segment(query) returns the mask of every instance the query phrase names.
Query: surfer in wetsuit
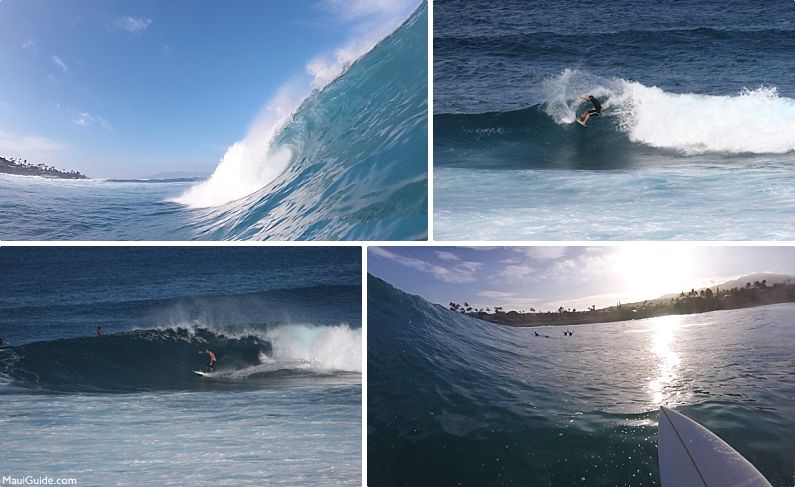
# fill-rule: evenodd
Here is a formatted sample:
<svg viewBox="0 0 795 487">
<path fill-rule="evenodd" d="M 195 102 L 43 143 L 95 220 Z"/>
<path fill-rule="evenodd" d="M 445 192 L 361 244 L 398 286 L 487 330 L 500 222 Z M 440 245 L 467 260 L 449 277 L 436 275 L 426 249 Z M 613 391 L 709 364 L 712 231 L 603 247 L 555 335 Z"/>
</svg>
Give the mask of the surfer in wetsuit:
<svg viewBox="0 0 795 487">
<path fill-rule="evenodd" d="M 205 354 L 209 356 L 209 361 L 207 365 L 203 369 L 204 372 L 212 372 L 217 362 L 215 353 L 206 348 L 205 347 L 204 351 L 200 351 L 199 354 Z"/>
<path fill-rule="evenodd" d="M 96 330 L 96 332 L 98 336 L 102 336 L 104 335 L 104 331 L 101 326 L 98 326 Z"/>
<path fill-rule="evenodd" d="M 601 103 L 592 95 L 580 97 L 584 100 L 589 101 L 593 104 L 593 108 L 585 111 L 582 116 L 578 117 L 582 124 L 586 125 L 588 121 L 591 116 L 600 116 L 602 109 Z"/>
</svg>

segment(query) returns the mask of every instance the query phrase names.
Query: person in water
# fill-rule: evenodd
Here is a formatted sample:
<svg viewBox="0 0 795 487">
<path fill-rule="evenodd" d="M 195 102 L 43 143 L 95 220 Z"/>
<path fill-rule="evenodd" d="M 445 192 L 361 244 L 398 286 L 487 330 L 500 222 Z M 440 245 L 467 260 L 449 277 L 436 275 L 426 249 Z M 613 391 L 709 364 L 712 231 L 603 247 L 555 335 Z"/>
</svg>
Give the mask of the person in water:
<svg viewBox="0 0 795 487">
<path fill-rule="evenodd" d="M 96 330 L 96 332 L 98 336 L 102 336 L 104 335 L 104 331 L 101 326 L 98 326 Z"/>
<path fill-rule="evenodd" d="M 207 348 L 205 348 L 204 351 L 200 351 L 199 354 L 205 354 L 209 356 L 209 361 L 202 370 L 205 372 L 212 372 L 217 362 L 215 354 Z"/>
<path fill-rule="evenodd" d="M 586 126 L 590 117 L 595 116 L 600 116 L 602 109 L 601 103 L 592 95 L 587 96 L 582 96 L 581 99 L 592 102 L 593 108 L 587 110 L 579 117 L 578 117 L 582 124 Z"/>
</svg>

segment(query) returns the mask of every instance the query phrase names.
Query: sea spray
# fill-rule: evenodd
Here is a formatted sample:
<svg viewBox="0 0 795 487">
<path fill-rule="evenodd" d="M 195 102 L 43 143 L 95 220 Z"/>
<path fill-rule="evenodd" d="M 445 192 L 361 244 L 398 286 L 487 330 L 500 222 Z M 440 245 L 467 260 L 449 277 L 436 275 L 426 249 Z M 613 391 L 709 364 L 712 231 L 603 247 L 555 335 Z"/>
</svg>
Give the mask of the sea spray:
<svg viewBox="0 0 795 487">
<path fill-rule="evenodd" d="M 266 185 L 284 172 L 290 163 L 292 152 L 288 146 L 274 147 L 273 141 L 302 99 L 294 86 L 286 85 L 262 111 L 250 128 L 245 139 L 237 142 L 228 148 L 221 161 L 210 178 L 192 187 L 172 201 L 198 208 L 202 208 L 221 205 L 242 198 Z"/>
<path fill-rule="evenodd" d="M 578 97 L 591 94 L 603 101 L 604 117 L 613 119 L 617 128 L 633 142 L 657 148 L 672 150 L 688 155 L 706 153 L 730 153 L 779 154 L 795 151 L 795 131 L 786 129 L 795 123 L 795 99 L 780 97 L 775 87 L 742 88 L 737 95 L 724 96 L 689 93 L 671 93 L 657 87 L 619 78 L 607 79 L 579 70 L 567 68 L 557 76 L 544 80 L 544 91 L 547 97 L 542 109 L 557 125 L 573 123 L 575 113 L 583 111 L 584 102 Z"/>
<path fill-rule="evenodd" d="M 795 131 L 787 129 L 795 124 L 795 100 L 778 96 L 776 88 L 762 87 L 754 90 L 744 89 L 736 96 L 719 96 L 692 94 L 673 94 L 656 87 L 648 87 L 636 82 L 624 82 L 623 92 L 617 97 L 616 104 L 621 110 L 619 117 L 621 129 L 626 132 L 632 141 L 659 148 L 678 150 L 686 154 L 696 154 L 709 152 L 742 153 L 784 153 L 795 151 Z"/>
<path fill-rule="evenodd" d="M 317 370 L 330 370 L 356 372 L 362 372 L 361 329 L 353 329 L 346 325 L 341 325 L 329 327 L 321 327 L 305 325 L 286 325 L 269 329 L 266 335 L 272 346 L 272 354 L 263 354 L 262 360 L 267 363 L 296 364 L 301 364 L 305 367 Z"/>
</svg>

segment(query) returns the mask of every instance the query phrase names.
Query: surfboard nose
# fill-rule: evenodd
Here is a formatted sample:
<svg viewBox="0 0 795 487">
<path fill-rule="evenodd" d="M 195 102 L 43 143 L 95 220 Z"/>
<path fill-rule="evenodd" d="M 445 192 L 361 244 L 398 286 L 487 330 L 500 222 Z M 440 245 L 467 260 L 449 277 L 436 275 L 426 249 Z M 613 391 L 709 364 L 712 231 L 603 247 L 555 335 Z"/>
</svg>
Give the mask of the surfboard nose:
<svg viewBox="0 0 795 487">
<path fill-rule="evenodd" d="M 764 477 L 749 461 L 716 435 L 695 421 L 671 409 L 661 406 L 660 411 L 658 431 L 658 455 L 661 485 L 665 487 L 684 486 L 717 486 L 770 487 L 770 484 Z"/>
</svg>

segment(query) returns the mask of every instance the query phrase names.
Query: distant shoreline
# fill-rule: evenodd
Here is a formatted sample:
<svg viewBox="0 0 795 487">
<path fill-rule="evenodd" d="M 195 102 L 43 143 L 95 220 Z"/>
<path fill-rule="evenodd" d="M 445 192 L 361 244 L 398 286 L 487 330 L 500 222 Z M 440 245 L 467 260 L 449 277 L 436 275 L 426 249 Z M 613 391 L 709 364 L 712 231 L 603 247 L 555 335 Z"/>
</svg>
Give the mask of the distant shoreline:
<svg viewBox="0 0 795 487">
<path fill-rule="evenodd" d="M 498 307 L 494 311 L 474 310 L 470 311 L 464 310 L 455 303 L 450 303 L 449 310 L 499 325 L 518 327 L 561 326 L 636 320 L 663 316 L 697 314 L 714 311 L 740 309 L 792 302 L 795 302 L 795 283 L 777 283 L 769 287 L 763 282 L 748 283 L 746 287 L 726 289 L 717 288 L 714 292 L 709 288 L 698 292 L 692 290 L 668 301 L 647 301 L 625 305 L 620 304 L 598 310 L 594 306 L 584 311 L 572 309 L 559 308 L 558 312 L 529 312 L 505 311 Z"/>
<path fill-rule="evenodd" d="M 89 179 L 86 175 L 74 170 L 66 171 L 42 164 L 36 164 L 28 163 L 27 160 L 22 161 L 0 157 L 0 173 L 27 176 L 38 176 L 51 178 L 68 179 Z"/>
</svg>

